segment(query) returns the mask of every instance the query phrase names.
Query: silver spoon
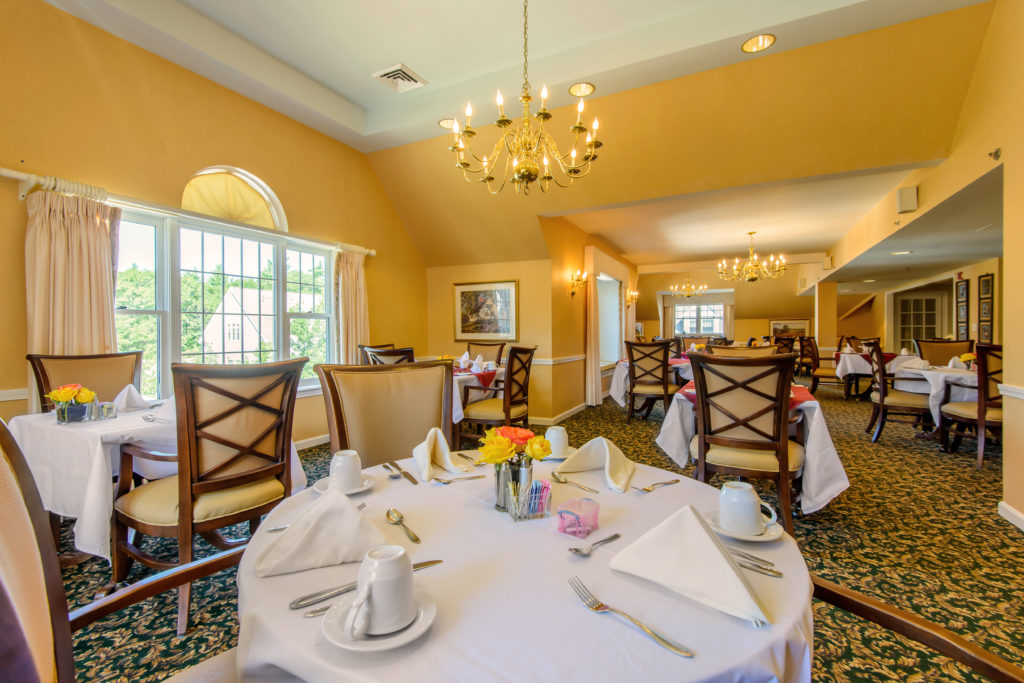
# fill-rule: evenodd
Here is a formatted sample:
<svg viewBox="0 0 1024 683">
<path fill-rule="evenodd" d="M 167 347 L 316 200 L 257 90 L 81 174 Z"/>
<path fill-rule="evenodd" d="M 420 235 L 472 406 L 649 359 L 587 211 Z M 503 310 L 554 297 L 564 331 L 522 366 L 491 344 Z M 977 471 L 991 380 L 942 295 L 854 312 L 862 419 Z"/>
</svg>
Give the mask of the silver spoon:
<svg viewBox="0 0 1024 683">
<path fill-rule="evenodd" d="M 389 508 L 386 513 L 386 518 L 389 523 L 394 525 L 398 525 L 402 527 L 407 535 L 410 541 L 417 544 L 421 542 L 419 537 L 404 524 L 404 517 L 401 512 L 394 508 Z"/>
<path fill-rule="evenodd" d="M 456 482 L 469 480 L 476 479 L 486 478 L 485 475 L 477 475 L 475 476 L 467 476 L 458 478 L 450 479 L 446 479 L 438 477 L 434 477 L 433 480 L 444 485 L 449 485 Z"/>
<path fill-rule="evenodd" d="M 645 487 L 641 487 L 633 486 L 634 489 L 641 491 L 648 492 L 652 492 L 656 488 L 662 486 L 666 486 L 674 484 L 679 482 L 679 479 L 672 480 L 661 482 L 657 482 Z"/>
<path fill-rule="evenodd" d="M 564 484 L 569 484 L 585 491 L 596 494 L 599 493 L 597 490 L 567 479 L 562 475 L 555 471 L 551 471 L 551 476 L 556 482 Z"/>
<path fill-rule="evenodd" d="M 266 529 L 266 533 L 274 533 L 283 531 L 291 526 L 290 524 L 282 525 Z M 364 510 L 366 507 L 366 503 L 361 503 L 357 506 L 357 510 Z"/>
<path fill-rule="evenodd" d="M 387 463 L 383 463 L 382 466 L 385 470 L 387 472 L 387 476 L 392 479 L 396 479 L 402 477 L 401 473 L 393 470 Z"/>
<path fill-rule="evenodd" d="M 584 548 L 574 547 L 570 547 L 569 551 L 578 556 L 583 557 L 590 557 L 595 547 L 611 542 L 620 538 L 620 533 L 615 533 L 605 538 L 595 542 L 588 547 Z"/>
</svg>

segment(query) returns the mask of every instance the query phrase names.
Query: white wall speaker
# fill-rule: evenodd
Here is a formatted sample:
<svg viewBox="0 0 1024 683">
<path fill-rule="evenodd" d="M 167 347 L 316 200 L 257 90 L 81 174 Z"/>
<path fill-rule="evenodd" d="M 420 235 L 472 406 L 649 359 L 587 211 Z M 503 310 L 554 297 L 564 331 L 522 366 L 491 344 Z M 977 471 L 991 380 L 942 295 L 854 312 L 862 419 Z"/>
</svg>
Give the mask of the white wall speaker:
<svg viewBox="0 0 1024 683">
<path fill-rule="evenodd" d="M 897 194 L 897 213 L 900 214 L 916 211 L 918 207 L 918 186 L 900 187 Z"/>
</svg>

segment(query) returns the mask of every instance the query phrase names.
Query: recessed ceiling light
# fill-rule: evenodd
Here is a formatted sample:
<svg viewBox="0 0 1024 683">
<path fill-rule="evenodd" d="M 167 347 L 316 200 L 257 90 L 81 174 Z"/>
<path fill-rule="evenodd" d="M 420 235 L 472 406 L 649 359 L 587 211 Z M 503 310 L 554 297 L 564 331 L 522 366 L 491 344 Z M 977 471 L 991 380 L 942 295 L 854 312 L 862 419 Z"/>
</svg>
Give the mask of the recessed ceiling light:
<svg viewBox="0 0 1024 683">
<path fill-rule="evenodd" d="M 590 95 L 597 89 L 592 83 L 586 82 L 579 82 L 569 87 L 568 92 L 574 97 L 584 97 Z"/>
<path fill-rule="evenodd" d="M 903 250 L 905 251 L 898 251 L 890 252 L 890 255 L 907 255 L 912 253 L 914 252 L 907 250 Z"/>
<path fill-rule="evenodd" d="M 866 279 L 862 281 L 865 283 L 873 283 L 877 281 L 874 279 Z"/>
<path fill-rule="evenodd" d="M 438 121 L 439 126 L 446 129 L 452 129 L 455 123 L 455 118 L 445 118 Z"/>
<path fill-rule="evenodd" d="M 776 36 L 770 33 L 766 33 L 751 37 L 742 44 L 741 48 L 743 52 L 750 53 L 756 53 L 764 50 L 772 46 L 776 40 Z"/>
</svg>

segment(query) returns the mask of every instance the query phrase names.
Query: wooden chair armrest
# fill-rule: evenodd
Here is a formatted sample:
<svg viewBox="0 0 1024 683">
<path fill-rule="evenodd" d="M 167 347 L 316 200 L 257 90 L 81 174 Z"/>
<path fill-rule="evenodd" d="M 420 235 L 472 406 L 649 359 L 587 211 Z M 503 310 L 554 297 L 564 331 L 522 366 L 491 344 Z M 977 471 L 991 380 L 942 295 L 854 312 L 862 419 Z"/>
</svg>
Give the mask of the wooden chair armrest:
<svg viewBox="0 0 1024 683">
<path fill-rule="evenodd" d="M 121 452 L 132 457 L 137 457 L 148 460 L 166 462 L 177 462 L 178 458 L 177 453 L 166 453 L 155 451 L 149 451 L 132 444 L 123 444 L 121 448 Z"/>
<path fill-rule="evenodd" d="M 494 386 L 498 383 L 496 382 L 489 387 L 485 387 L 481 385 L 463 385 L 462 402 L 463 409 L 467 406 L 469 402 L 468 399 L 470 390 L 485 392 L 495 392 L 502 391 L 503 387 Z"/>
<path fill-rule="evenodd" d="M 911 613 L 811 574 L 814 597 L 929 647 L 940 653 L 958 661 L 993 680 L 1019 683 L 1024 682 L 1024 670 L 989 652 L 951 631 Z"/>
<path fill-rule="evenodd" d="M 130 585 L 126 588 L 70 612 L 69 617 L 71 632 L 76 631 L 102 618 L 129 606 L 165 591 L 215 573 L 238 564 L 245 546 L 226 551 L 164 571 Z"/>
</svg>

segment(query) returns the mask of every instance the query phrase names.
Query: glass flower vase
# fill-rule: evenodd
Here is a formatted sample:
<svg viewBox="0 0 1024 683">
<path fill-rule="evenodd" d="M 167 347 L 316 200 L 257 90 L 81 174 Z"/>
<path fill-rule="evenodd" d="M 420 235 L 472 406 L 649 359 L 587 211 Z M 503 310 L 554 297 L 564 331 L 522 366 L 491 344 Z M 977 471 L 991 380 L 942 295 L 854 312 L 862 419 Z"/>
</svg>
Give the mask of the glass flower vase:
<svg viewBox="0 0 1024 683">
<path fill-rule="evenodd" d="M 82 404 L 71 402 L 57 402 L 55 406 L 56 419 L 58 424 L 65 424 L 85 421 L 87 417 L 89 406 L 88 404 Z"/>
</svg>

